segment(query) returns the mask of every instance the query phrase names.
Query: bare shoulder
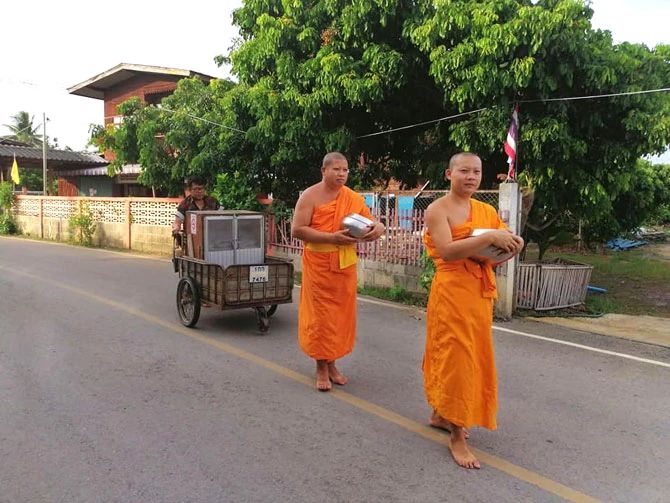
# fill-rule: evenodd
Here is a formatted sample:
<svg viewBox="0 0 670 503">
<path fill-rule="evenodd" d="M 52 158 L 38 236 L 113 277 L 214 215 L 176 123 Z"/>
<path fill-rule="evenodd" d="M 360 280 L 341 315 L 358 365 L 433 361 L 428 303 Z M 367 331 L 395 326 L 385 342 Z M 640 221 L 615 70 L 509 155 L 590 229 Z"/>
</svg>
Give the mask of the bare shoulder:
<svg viewBox="0 0 670 503">
<path fill-rule="evenodd" d="M 445 203 L 444 198 L 440 198 L 429 205 L 425 213 L 425 224 L 429 231 L 434 231 L 444 223 L 448 223 L 448 207 Z"/>
<path fill-rule="evenodd" d="M 426 210 L 426 218 L 433 217 L 440 215 L 444 217 L 448 214 L 449 208 L 448 201 L 446 197 L 441 197 L 430 204 Z"/>
<path fill-rule="evenodd" d="M 319 193 L 317 185 L 313 185 L 304 190 L 300 195 L 297 202 L 297 205 L 302 206 L 310 206 L 314 204 L 314 202 L 318 197 L 318 193 Z"/>
</svg>

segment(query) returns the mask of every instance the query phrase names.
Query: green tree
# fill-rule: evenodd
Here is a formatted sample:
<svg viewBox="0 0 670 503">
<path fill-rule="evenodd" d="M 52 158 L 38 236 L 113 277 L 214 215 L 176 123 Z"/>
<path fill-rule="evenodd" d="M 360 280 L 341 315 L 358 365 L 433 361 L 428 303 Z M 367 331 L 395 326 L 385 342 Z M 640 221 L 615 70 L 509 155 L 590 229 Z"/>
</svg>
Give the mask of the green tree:
<svg viewBox="0 0 670 503">
<path fill-rule="evenodd" d="M 13 133 L 4 137 L 5 138 L 23 142 L 32 146 L 41 147 L 43 142 L 42 135 L 37 134 L 37 131 L 41 125 L 34 126 L 34 116 L 30 116 L 29 112 L 21 111 L 11 117 L 11 124 L 3 124 Z"/>
<path fill-rule="evenodd" d="M 640 159 L 636 164 L 631 177 L 630 189 L 618 195 L 618 197 L 612 202 L 615 216 L 620 229 L 630 230 L 642 224 L 656 222 L 663 223 L 663 215 L 670 202 L 670 165 L 658 164 L 653 164 L 649 161 Z"/>
<path fill-rule="evenodd" d="M 375 1 L 350 2 L 329 0 L 313 2 L 248 2 L 234 13 L 234 22 L 240 27 L 241 43 L 229 58 L 240 85 L 231 103 L 249 142 L 255 146 L 254 167 L 268 169 L 275 174 L 272 192 L 287 200 L 295 200 L 299 189 L 318 180 L 320 161 L 325 152 L 338 149 L 350 155 L 351 163 L 353 185 L 366 186 L 395 177 L 410 184 L 416 182 L 424 166 L 444 157 L 444 143 L 432 132 L 417 130 L 363 138 L 357 137 L 397 125 L 432 119 L 444 110 L 443 96 L 428 73 L 429 59 L 413 43 L 405 31 L 408 21 L 422 15 L 429 2 Z"/>
<path fill-rule="evenodd" d="M 21 186 L 25 187 L 29 190 L 34 191 L 41 191 L 43 188 L 43 174 L 41 170 L 30 169 L 26 168 L 19 168 Z"/>
<path fill-rule="evenodd" d="M 141 179 L 146 183 L 177 188 L 188 173 L 241 175 L 238 179 L 288 202 L 295 201 L 300 189 L 318 180 L 320 160 L 325 152 L 336 149 L 347 153 L 352 161 L 351 184 L 365 189 L 394 177 L 410 187 L 421 181 L 431 181 L 431 188 L 445 187 L 443 170 L 449 155 L 461 150 L 479 151 L 485 164 L 485 186 L 490 187 L 507 166 L 502 148 L 514 103 L 519 103 L 521 126 L 518 167 L 534 180 L 535 203 L 528 220 L 538 228 L 548 221 L 584 222 L 587 227 L 616 230 L 602 224 L 617 218 L 617 200 L 631 190 L 639 157 L 661 152 L 670 141 L 670 94 L 635 94 L 597 100 L 573 100 L 569 97 L 624 93 L 665 87 L 670 78 L 670 46 L 614 45 L 609 32 L 592 29 L 590 4 L 581 0 L 453 0 L 448 2 L 389 0 L 293 0 L 249 0 L 232 16 L 241 34 L 229 55 L 217 57 L 220 63 L 230 62 L 238 83 L 202 84 L 185 80 L 161 108 L 143 106 L 137 102 L 124 104 L 125 122 L 102 143 L 117 152 L 119 162 L 134 159 L 146 167 Z M 424 124 L 387 133 L 393 127 Z M 474 111 L 450 120 L 434 120 Z M 568 210 L 570 218 L 557 218 Z"/>
<path fill-rule="evenodd" d="M 562 222 L 583 221 L 589 227 L 614 233 L 635 223 L 621 220 L 622 226 L 602 225 L 618 218 L 614 205 L 620 196 L 630 191 L 638 158 L 645 154 L 662 152 L 670 138 L 670 96 L 666 93 L 623 96 L 609 99 L 550 101 L 546 98 L 613 94 L 666 87 L 670 70 L 667 45 L 651 50 L 642 45 L 613 45 L 610 33 L 591 29 L 590 21 L 592 13 L 585 2 L 566 0 L 540 1 L 536 3 L 505 0 L 493 2 L 441 2 L 431 17 L 411 29 L 414 40 L 431 56 L 431 71 L 449 101 L 464 110 L 488 107 L 483 113 L 449 126 L 449 137 L 462 149 L 498 153 L 486 156 L 485 162 L 504 169 L 504 155 L 500 149 L 506 130 L 504 125 L 514 100 L 520 102 L 521 131 L 519 156 L 521 169 L 528 171 L 534 181 L 535 203 L 529 221 L 539 228 L 551 220 Z M 571 218 L 563 218 L 567 209 Z"/>
<path fill-rule="evenodd" d="M 248 2 L 233 15 L 243 39 L 229 57 L 240 83 L 240 93 L 234 103 L 250 142 L 272 148 L 261 164 L 275 172 L 285 188 L 295 194 L 297 186 L 317 180 L 320 154 L 336 147 L 364 160 L 365 171 L 353 174 L 354 180 L 366 185 L 392 176 L 411 186 L 419 179 L 432 179 L 432 188 L 443 184 L 444 161 L 455 150 L 476 150 L 483 155 L 488 185 L 506 166 L 502 147 L 513 103 L 522 101 L 521 168 L 530 170 L 536 180 L 537 204 L 557 211 L 569 207 L 577 218 L 612 214 L 612 199 L 627 189 L 633 167 L 641 155 L 662 151 L 670 137 L 669 103 L 668 94 L 637 95 L 594 101 L 544 101 L 549 98 L 616 93 L 664 87 L 670 74 L 666 46 L 651 50 L 642 45 L 613 45 L 610 33 L 591 29 L 591 10 L 585 2 L 572 0 L 519 1 L 515 0 L 430 2 L 372 1 L 349 2 L 329 0 L 308 2 Z M 369 137 L 363 135 L 401 125 L 417 123 L 483 108 L 482 112 L 456 120 Z"/>
</svg>

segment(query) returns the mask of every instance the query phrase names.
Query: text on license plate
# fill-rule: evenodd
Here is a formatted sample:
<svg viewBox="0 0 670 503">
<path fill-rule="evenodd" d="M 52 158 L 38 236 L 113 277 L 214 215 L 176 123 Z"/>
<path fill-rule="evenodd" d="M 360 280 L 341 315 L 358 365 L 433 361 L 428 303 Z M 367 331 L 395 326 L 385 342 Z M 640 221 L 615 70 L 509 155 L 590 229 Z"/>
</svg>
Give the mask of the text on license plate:
<svg viewBox="0 0 670 503">
<path fill-rule="evenodd" d="M 254 283 L 267 282 L 268 278 L 269 266 L 265 265 L 258 265 L 256 266 L 250 266 L 249 271 L 249 282 Z"/>
</svg>

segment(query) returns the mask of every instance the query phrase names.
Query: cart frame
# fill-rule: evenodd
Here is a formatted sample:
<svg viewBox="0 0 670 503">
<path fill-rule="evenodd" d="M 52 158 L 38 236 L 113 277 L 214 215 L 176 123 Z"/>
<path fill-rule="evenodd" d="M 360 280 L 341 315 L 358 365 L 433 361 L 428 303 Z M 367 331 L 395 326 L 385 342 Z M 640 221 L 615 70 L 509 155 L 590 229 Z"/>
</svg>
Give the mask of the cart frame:
<svg viewBox="0 0 670 503">
<path fill-rule="evenodd" d="M 175 241 L 172 259 L 175 271 L 179 276 L 176 299 L 178 314 L 182 323 L 188 327 L 195 327 L 200 315 L 201 305 L 226 310 L 251 308 L 256 311 L 259 330 L 264 333 L 269 329 L 269 319 L 276 310 L 279 304 L 291 303 L 294 283 L 294 267 L 291 260 L 267 256 L 262 264 L 231 265 L 226 267 L 179 254 L 184 249 L 179 245 L 185 242 L 183 235 Z"/>
</svg>

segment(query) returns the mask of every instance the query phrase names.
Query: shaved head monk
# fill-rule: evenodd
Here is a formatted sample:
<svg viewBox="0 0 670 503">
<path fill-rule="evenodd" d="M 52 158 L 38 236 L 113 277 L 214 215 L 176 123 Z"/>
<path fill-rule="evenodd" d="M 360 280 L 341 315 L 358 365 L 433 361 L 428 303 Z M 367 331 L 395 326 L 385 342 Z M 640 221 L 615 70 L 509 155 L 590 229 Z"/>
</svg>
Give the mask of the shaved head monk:
<svg viewBox="0 0 670 503">
<path fill-rule="evenodd" d="M 518 254 L 523 246 L 523 240 L 508 230 L 493 207 L 471 198 L 480 185 L 482 174 L 482 161 L 476 154 L 460 153 L 451 158 L 445 176 L 452 184 L 447 195 L 433 202 L 425 212 L 426 229 L 424 240 L 428 254 L 434 259 L 436 270 L 429 297 L 427 312 L 427 336 L 423 363 L 424 385 L 427 400 L 433 411 L 429 421 L 430 426 L 450 431 L 450 450 L 455 462 L 466 469 L 480 468 L 480 464 L 468 447 L 466 440 L 470 436 L 466 428 L 476 425 L 496 430 L 497 384 L 492 337 L 493 301 L 497 296 L 495 277 L 491 263 L 483 261 L 476 255 L 490 246 Z M 475 237 L 468 237 L 474 228 L 498 229 Z"/>
<path fill-rule="evenodd" d="M 360 239 L 350 235 L 348 230 L 341 230 L 341 223 L 344 217 L 351 213 L 356 213 L 372 220 L 372 216 L 364 201 L 363 197 L 345 186 L 349 172 L 347 159 L 340 152 L 331 152 L 324 157 L 321 168 L 322 180 L 304 191 L 297 202 L 293 216 L 291 234 L 304 242 L 302 277 L 299 307 L 299 343 L 302 350 L 316 361 L 316 390 L 325 391 L 332 389 L 332 383 L 343 386 L 348 381 L 337 369 L 336 360 L 350 353 L 354 347 L 356 331 L 357 254 L 356 243 L 363 241 L 372 241 L 378 239 L 386 228 L 376 221 Z"/>
</svg>

